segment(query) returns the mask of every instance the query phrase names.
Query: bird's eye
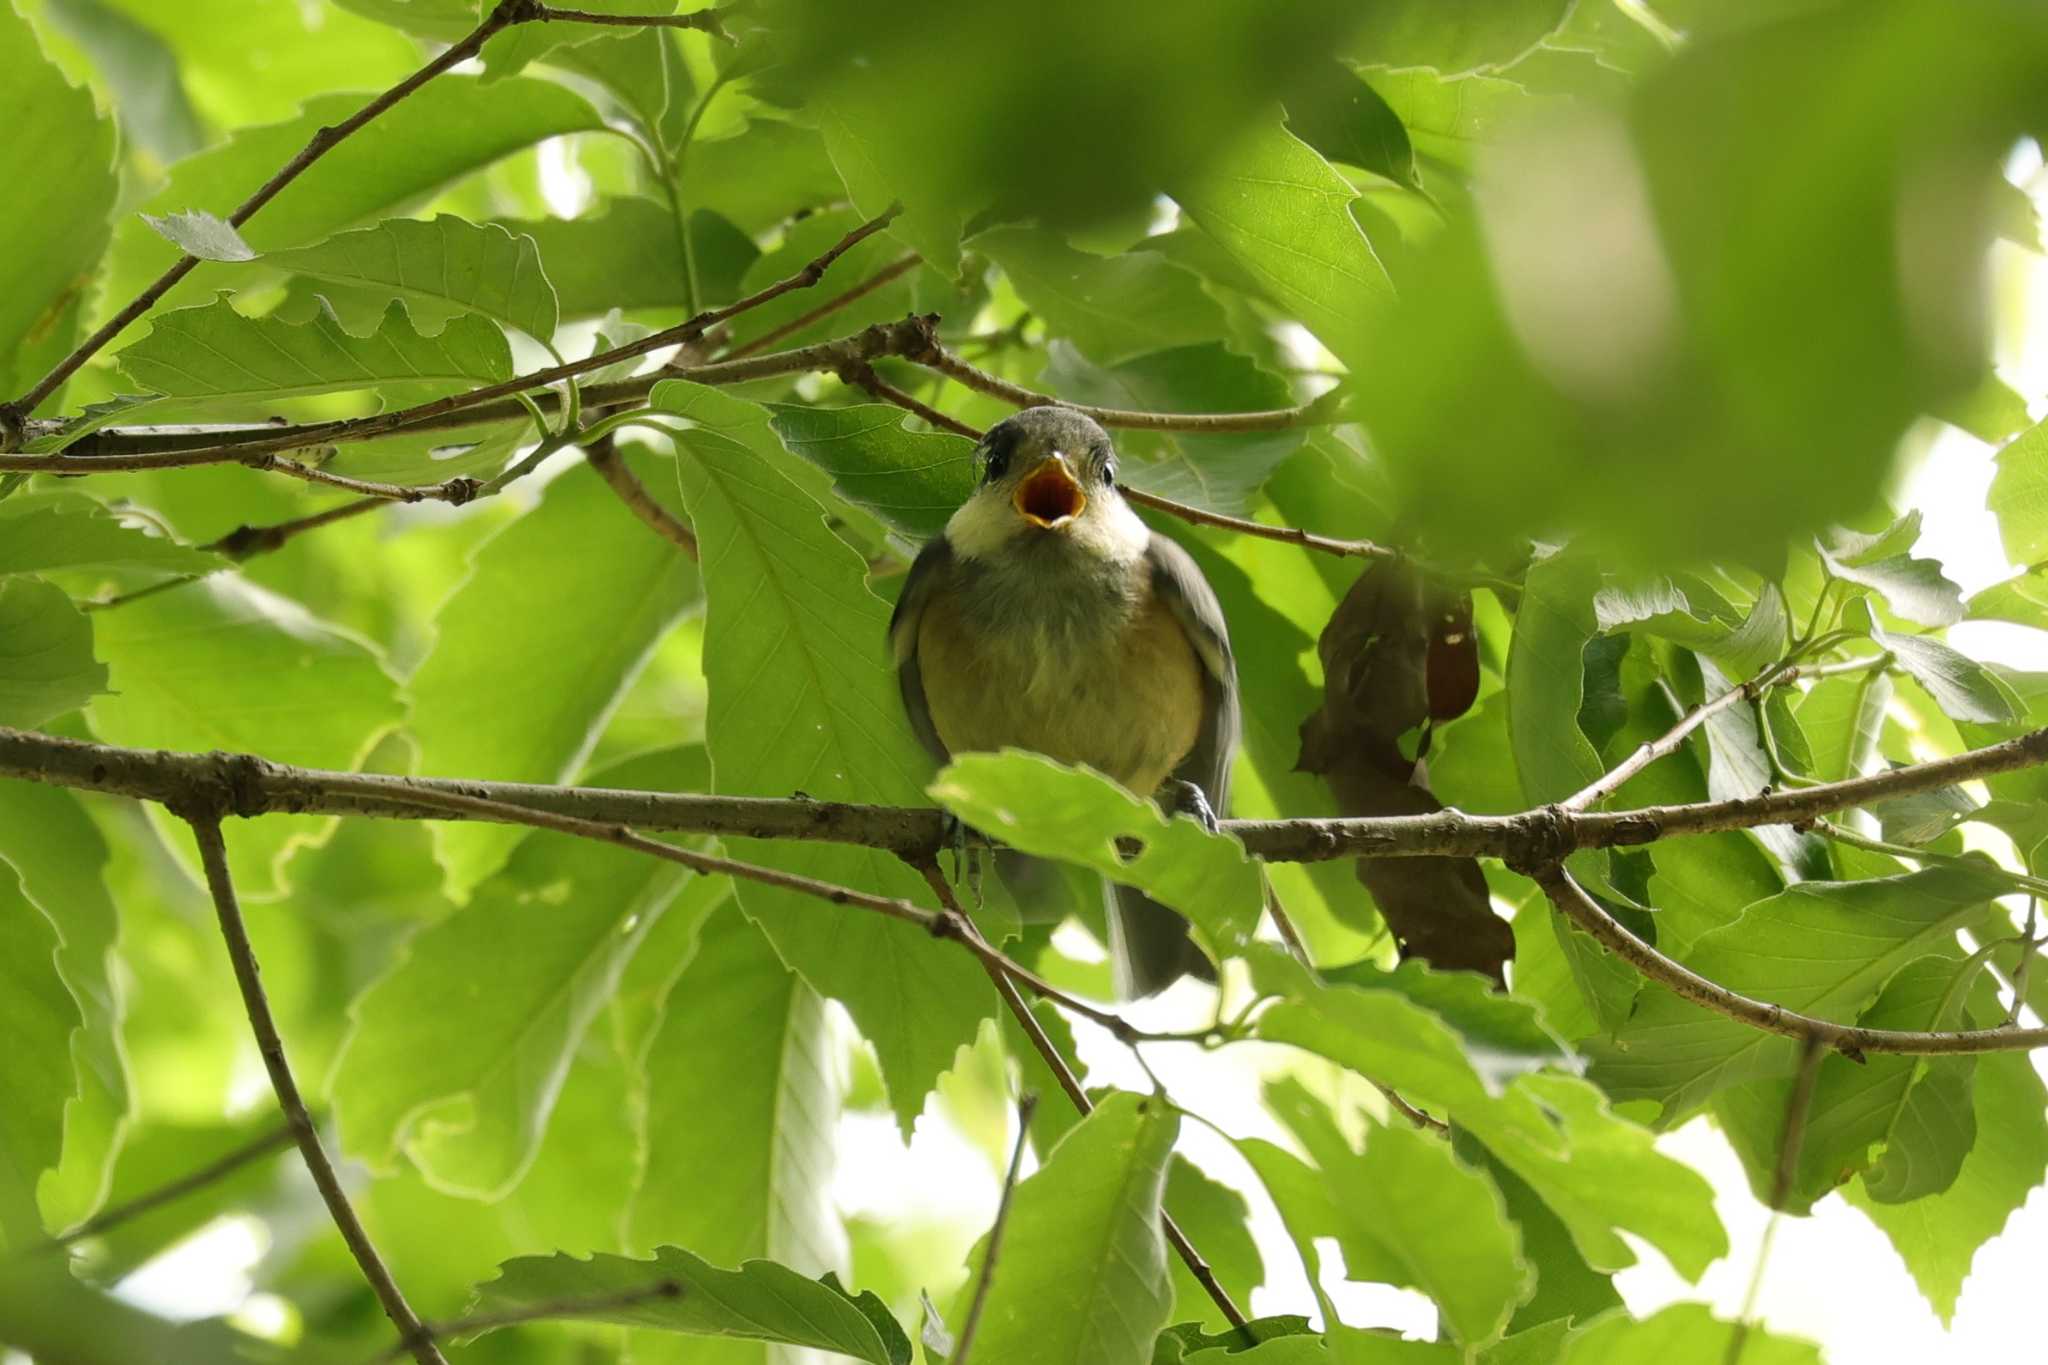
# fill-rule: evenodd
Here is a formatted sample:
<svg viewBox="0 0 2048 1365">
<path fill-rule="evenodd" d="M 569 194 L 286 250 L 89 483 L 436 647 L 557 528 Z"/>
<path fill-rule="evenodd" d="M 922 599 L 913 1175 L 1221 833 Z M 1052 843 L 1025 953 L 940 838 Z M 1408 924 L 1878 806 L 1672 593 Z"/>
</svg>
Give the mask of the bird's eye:
<svg viewBox="0 0 2048 1365">
<path fill-rule="evenodd" d="M 1114 486 L 1116 482 L 1117 466 L 1114 455 L 1105 449 L 1099 457 L 1099 472 L 1101 480 L 1105 486 Z"/>
<path fill-rule="evenodd" d="M 1004 428 L 998 428 L 987 435 L 983 444 L 984 468 L 984 483 L 992 483 L 1004 477 L 1010 465 L 1012 453 L 1016 444 L 1015 432 Z"/>
</svg>

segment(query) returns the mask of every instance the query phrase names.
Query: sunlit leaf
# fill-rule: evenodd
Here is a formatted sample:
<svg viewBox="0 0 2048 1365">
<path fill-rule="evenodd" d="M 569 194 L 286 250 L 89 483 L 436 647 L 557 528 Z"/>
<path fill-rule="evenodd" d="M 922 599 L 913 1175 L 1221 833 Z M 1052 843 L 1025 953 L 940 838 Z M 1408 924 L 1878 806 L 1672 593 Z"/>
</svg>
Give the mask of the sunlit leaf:
<svg viewBox="0 0 2048 1365">
<path fill-rule="evenodd" d="M 107 689 L 108 669 L 96 659 L 93 627 L 61 590 L 37 578 L 22 576 L 0 579 L 0 723 L 29 729 L 82 705 Z"/>
</svg>

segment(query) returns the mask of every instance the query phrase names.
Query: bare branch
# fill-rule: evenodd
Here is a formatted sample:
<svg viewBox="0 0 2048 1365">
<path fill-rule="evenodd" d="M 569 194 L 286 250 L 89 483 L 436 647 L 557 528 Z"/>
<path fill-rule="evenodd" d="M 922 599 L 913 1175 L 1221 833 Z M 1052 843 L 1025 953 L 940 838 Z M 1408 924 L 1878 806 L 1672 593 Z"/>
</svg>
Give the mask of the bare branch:
<svg viewBox="0 0 2048 1365">
<path fill-rule="evenodd" d="M 231 1175 L 243 1167 L 294 1144 L 298 1135 L 289 1121 L 227 1153 L 208 1164 L 123 1203 L 107 1209 L 46 1243 L 47 1248 L 60 1248 L 99 1235 Z"/>
<path fill-rule="evenodd" d="M 914 252 L 900 257 L 858 284 L 797 317 L 775 327 L 730 352 L 727 358 L 736 359 L 755 353 L 784 338 L 797 333 L 906 274 L 918 264 L 920 259 Z"/>
<path fill-rule="evenodd" d="M 384 1309 L 419 1365 L 448 1365 L 399 1289 L 355 1212 L 328 1157 L 292 1073 L 270 1009 L 230 875 L 218 810 L 195 804 L 176 811 L 192 829 L 244 1006 L 273 1088 L 306 1165 L 338 1230 Z"/>
<path fill-rule="evenodd" d="M 219 792 L 229 813 L 247 817 L 276 811 L 420 819 L 446 809 L 445 796 L 484 798 L 450 817 L 528 823 L 527 815 L 541 812 L 650 830 L 845 843 L 881 849 L 918 863 L 944 846 L 943 816 L 936 809 L 336 772 L 287 766 L 246 754 L 182 754 L 96 744 L 0 726 L 0 775 L 168 803 Z M 1738 799 L 1610 812 L 1566 812 L 1551 806 L 1514 815 L 1482 816 L 1451 810 L 1412 816 L 1223 821 L 1222 830 L 1264 861 L 1305 862 L 1354 857 L 1452 856 L 1501 858 L 1516 866 L 1539 866 L 1581 849 L 1646 845 L 1667 838 L 1784 823 L 1806 824 L 1827 813 L 2048 763 L 2048 728 L 1985 748 L 1844 781 Z"/>
<path fill-rule="evenodd" d="M 475 56 L 492 35 L 527 16 L 522 13 L 529 0 L 502 0 L 472 32 L 340 123 L 320 128 L 298 153 L 228 215 L 228 224 L 240 227 L 291 182 L 342 141 L 441 74 Z M 60 361 L 9 408 L 15 420 L 23 420 L 83 364 L 142 315 L 199 263 L 199 257 L 183 255 L 168 269 Z"/>
<path fill-rule="evenodd" d="M 971 1349 L 992 1283 L 1012 1199 L 1019 1177 L 1022 1160 L 1029 1136 L 1029 1125 L 1037 1103 L 1036 1094 L 1025 1093 L 1016 1105 L 1019 1129 L 988 1237 L 972 1297 L 949 1365 L 967 1365 Z"/>
<path fill-rule="evenodd" d="M 693 559 L 699 558 L 698 542 L 691 528 L 659 503 L 618 454 L 613 438 L 608 434 L 586 447 L 586 461 L 627 507 L 656 533 L 677 546 Z"/>
<path fill-rule="evenodd" d="M 1568 875 L 1560 863 L 1528 872 L 1563 915 L 1645 976 L 1695 1004 L 1762 1031 L 1805 1041 L 1814 1040 L 1853 1058 L 1868 1053 L 1943 1055 L 2029 1049 L 2048 1045 L 2048 1029 L 2003 1028 L 1925 1032 L 1862 1028 L 1820 1019 L 1739 994 L 1692 971 L 1638 937 L 1591 899 Z"/>
<path fill-rule="evenodd" d="M 719 9 L 708 8 L 684 14 L 648 15 L 615 14 L 562 8 L 541 4 L 532 7 L 530 19 L 545 22 L 560 22 L 617 27 L 694 29 L 728 41 L 733 41 L 720 22 Z"/>
<path fill-rule="evenodd" d="M 1771 1199 L 1771 1213 L 1762 1237 L 1743 1306 L 1724 1355 L 1724 1365 L 1739 1365 L 1751 1330 L 1775 1234 L 1795 1181 L 1806 1126 L 1825 1049 L 1818 1038 L 1808 1036 L 1803 1049 L 1800 1067 L 1787 1103 Z"/>
<path fill-rule="evenodd" d="M 1022 407 L 1054 405 L 1076 408 L 1105 427 L 1159 431 L 1222 433 L 1270 431 L 1315 424 L 1327 420 L 1331 405 L 1325 398 L 1293 408 L 1225 413 L 1164 413 L 1106 408 L 1072 403 L 1022 387 L 978 368 L 942 347 L 920 362 L 975 390 Z"/>
</svg>

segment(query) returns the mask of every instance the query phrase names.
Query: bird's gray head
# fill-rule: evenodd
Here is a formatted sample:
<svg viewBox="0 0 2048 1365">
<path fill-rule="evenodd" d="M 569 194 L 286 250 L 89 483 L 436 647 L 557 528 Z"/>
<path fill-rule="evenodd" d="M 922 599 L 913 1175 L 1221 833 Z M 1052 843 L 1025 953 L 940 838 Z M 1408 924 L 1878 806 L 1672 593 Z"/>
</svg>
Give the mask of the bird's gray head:
<svg viewBox="0 0 2048 1365">
<path fill-rule="evenodd" d="M 970 558 L 1015 551 L 1077 552 L 1090 557 L 1130 562 L 1142 554 L 1150 533 L 1117 490 L 1117 457 L 1107 432 L 1088 416 L 1067 407 L 1045 406 L 1026 409 L 988 429 L 976 451 L 980 481 L 975 492 L 948 523 L 947 534 L 955 552 Z"/>
</svg>

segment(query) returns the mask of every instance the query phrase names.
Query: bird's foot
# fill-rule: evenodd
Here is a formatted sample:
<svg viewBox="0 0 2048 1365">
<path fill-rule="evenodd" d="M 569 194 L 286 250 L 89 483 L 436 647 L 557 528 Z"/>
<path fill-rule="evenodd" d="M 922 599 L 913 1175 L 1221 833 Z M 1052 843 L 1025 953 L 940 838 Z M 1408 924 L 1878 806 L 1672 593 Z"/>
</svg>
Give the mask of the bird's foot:
<svg viewBox="0 0 2048 1365">
<path fill-rule="evenodd" d="M 1212 834 L 1218 833 L 1220 828 L 1218 818 L 1201 787 L 1194 783 L 1183 779 L 1170 779 L 1159 789 L 1158 798 L 1170 817 L 1177 814 L 1190 816 L 1203 826 L 1206 831 Z"/>
<path fill-rule="evenodd" d="M 982 902 L 981 884 L 984 861 L 980 855 L 987 842 L 981 834 L 949 811 L 942 811 L 941 836 L 941 850 L 952 854 L 953 868 L 952 882 L 966 887 L 977 910 Z"/>
</svg>

